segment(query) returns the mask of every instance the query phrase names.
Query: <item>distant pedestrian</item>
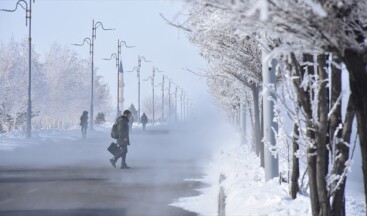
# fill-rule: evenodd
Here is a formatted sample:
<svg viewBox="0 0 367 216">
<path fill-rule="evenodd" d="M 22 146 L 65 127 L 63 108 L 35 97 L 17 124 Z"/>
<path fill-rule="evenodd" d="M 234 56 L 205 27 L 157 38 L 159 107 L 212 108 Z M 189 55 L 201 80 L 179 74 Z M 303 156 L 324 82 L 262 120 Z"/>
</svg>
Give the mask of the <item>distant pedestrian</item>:
<svg viewBox="0 0 367 216">
<path fill-rule="evenodd" d="M 81 130 L 83 138 L 86 138 L 87 129 L 88 125 L 88 113 L 87 111 L 83 111 L 82 116 L 80 118 L 80 122 Z"/>
<path fill-rule="evenodd" d="M 129 118 L 129 125 L 130 133 L 132 130 L 132 125 L 133 127 L 134 118 L 132 114 Z"/>
<path fill-rule="evenodd" d="M 118 133 L 117 144 L 122 151 L 123 152 L 119 155 L 115 156 L 114 158 L 110 159 L 110 161 L 113 167 L 116 167 L 116 163 L 119 158 L 121 157 L 121 169 L 126 169 L 130 168 L 126 163 L 126 157 L 128 150 L 127 146 L 130 145 L 129 138 L 129 118 L 130 118 L 132 114 L 129 110 L 124 110 L 123 115 L 116 120 L 117 124 L 117 129 Z"/>
<path fill-rule="evenodd" d="M 142 122 L 143 130 L 147 129 L 146 128 L 146 125 L 148 121 L 148 119 L 145 113 L 143 113 L 143 115 L 141 117 L 141 124 Z"/>
</svg>

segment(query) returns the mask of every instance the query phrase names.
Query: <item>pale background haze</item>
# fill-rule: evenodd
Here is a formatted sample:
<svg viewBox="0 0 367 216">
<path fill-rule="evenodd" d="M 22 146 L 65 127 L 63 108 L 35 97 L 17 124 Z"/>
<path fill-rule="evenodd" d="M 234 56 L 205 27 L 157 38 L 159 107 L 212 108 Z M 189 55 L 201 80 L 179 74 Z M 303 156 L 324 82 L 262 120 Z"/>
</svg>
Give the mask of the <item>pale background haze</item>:
<svg viewBox="0 0 367 216">
<path fill-rule="evenodd" d="M 89 59 L 89 44 L 82 47 L 70 46 L 74 43 L 81 43 L 86 36 L 91 38 L 92 30 L 92 20 L 103 22 L 104 28 L 115 28 L 115 31 L 104 31 L 100 28 L 97 29 L 97 36 L 95 43 L 94 65 L 98 68 L 95 75 L 103 75 L 110 88 L 113 110 L 116 106 L 117 70 L 114 60 L 105 61 L 101 58 L 109 58 L 111 54 L 117 52 L 117 39 L 124 40 L 128 45 L 137 47 L 129 49 L 122 47 L 122 59 L 125 71 L 130 70 L 137 65 L 139 55 L 144 56 L 153 63 L 142 62 L 141 75 L 141 108 L 145 97 L 152 95 L 150 81 L 142 81 L 152 74 L 152 66 L 157 67 L 182 88 L 186 90 L 194 107 L 197 101 L 208 101 L 208 95 L 205 80 L 183 69 L 188 68 L 195 71 L 199 71 L 205 68 L 205 63 L 198 54 L 198 49 L 189 42 L 185 33 L 169 25 L 160 17 L 160 13 L 173 22 L 183 22 L 186 17 L 182 14 L 183 8 L 181 1 L 143 0 L 42 0 L 37 0 L 32 5 L 32 43 L 37 53 L 41 54 L 41 61 L 43 61 L 43 55 L 48 52 L 52 44 L 56 42 L 62 45 L 66 45 L 78 52 L 81 58 Z M 0 39 L 3 44 L 7 43 L 12 36 L 17 42 L 28 38 L 28 29 L 25 25 L 25 12 L 21 7 L 14 13 L 0 12 Z M 124 73 L 125 85 L 125 97 L 124 110 L 133 103 L 137 109 L 137 78 L 136 73 Z M 1 0 L 0 9 L 15 9 L 16 0 Z M 157 86 L 162 81 L 162 74 L 157 73 L 155 82 Z M 161 87 L 155 87 L 156 95 L 161 95 Z M 89 104 L 86 104 L 86 110 L 89 110 Z M 164 85 L 168 88 L 167 79 Z M 172 93 L 175 88 L 171 88 Z"/>
</svg>

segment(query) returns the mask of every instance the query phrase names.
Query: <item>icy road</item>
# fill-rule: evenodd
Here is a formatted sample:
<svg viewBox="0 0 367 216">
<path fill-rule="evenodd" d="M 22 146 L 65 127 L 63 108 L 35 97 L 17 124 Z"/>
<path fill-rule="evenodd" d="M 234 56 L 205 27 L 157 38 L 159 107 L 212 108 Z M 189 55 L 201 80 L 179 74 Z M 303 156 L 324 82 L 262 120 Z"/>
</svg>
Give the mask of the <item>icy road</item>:
<svg viewBox="0 0 367 216">
<path fill-rule="evenodd" d="M 106 149 L 112 141 L 109 128 L 98 128 L 93 132 L 89 132 L 86 139 L 82 139 L 79 129 L 60 131 L 39 131 L 30 139 L 12 137 L 0 138 L 0 162 L 0 215 L 13 216 L 25 215 L 30 216 L 36 215 L 61 216 L 77 215 L 140 216 L 188 216 L 196 214 L 168 205 L 178 198 L 197 195 L 196 189 L 203 186 L 200 182 L 195 180 L 202 177 L 201 164 L 210 157 L 210 144 L 214 144 L 209 131 L 202 127 L 188 127 L 163 127 L 149 128 L 146 132 L 135 127 L 131 134 L 131 143 L 127 157 L 127 164 L 132 168 L 127 170 L 113 168 L 109 162 L 111 155 Z"/>
</svg>

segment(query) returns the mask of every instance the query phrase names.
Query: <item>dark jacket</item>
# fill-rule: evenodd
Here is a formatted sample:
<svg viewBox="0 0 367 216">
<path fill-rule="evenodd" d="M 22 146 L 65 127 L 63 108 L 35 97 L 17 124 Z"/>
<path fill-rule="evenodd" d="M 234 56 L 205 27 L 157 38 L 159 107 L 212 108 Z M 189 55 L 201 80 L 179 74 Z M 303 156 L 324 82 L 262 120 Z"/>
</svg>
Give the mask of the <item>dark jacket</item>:
<svg viewBox="0 0 367 216">
<path fill-rule="evenodd" d="M 129 120 L 126 116 L 122 116 L 118 123 L 118 127 L 119 135 L 117 140 L 117 144 L 120 145 L 130 145 L 129 138 Z"/>
<path fill-rule="evenodd" d="M 83 113 L 81 117 L 80 118 L 80 126 L 82 126 L 87 127 L 88 125 L 88 115 Z"/>
<path fill-rule="evenodd" d="M 141 116 L 141 121 L 143 124 L 147 124 L 148 120 L 147 116 L 144 114 Z"/>
</svg>

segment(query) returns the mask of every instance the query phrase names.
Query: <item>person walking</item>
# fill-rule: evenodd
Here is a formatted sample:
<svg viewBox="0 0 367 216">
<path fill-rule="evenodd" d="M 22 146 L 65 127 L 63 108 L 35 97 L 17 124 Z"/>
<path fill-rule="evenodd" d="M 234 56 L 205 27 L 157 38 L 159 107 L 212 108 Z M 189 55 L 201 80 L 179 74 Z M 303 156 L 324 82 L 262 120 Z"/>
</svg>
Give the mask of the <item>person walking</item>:
<svg viewBox="0 0 367 216">
<path fill-rule="evenodd" d="M 142 122 L 143 130 L 147 129 L 146 128 L 146 125 L 148 121 L 148 119 L 145 113 L 143 113 L 143 115 L 141 117 L 141 124 Z"/>
<path fill-rule="evenodd" d="M 132 130 L 134 119 L 133 115 L 132 114 L 129 118 L 129 127 L 131 133 L 132 131 Z"/>
<path fill-rule="evenodd" d="M 126 157 L 128 150 L 127 146 L 130 145 L 129 138 L 129 118 L 130 118 L 132 114 L 129 110 L 124 110 L 123 115 L 116 120 L 117 124 L 117 128 L 118 134 L 117 143 L 118 147 L 123 151 L 120 155 L 115 156 L 111 159 L 110 160 L 111 165 L 116 168 L 116 163 L 119 158 L 121 158 L 121 169 L 127 169 L 131 168 L 126 164 Z"/>
<path fill-rule="evenodd" d="M 86 138 L 87 129 L 88 125 L 88 113 L 87 111 L 83 111 L 83 112 L 80 118 L 80 122 L 81 130 L 83 138 Z"/>
</svg>

